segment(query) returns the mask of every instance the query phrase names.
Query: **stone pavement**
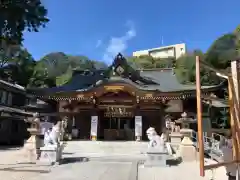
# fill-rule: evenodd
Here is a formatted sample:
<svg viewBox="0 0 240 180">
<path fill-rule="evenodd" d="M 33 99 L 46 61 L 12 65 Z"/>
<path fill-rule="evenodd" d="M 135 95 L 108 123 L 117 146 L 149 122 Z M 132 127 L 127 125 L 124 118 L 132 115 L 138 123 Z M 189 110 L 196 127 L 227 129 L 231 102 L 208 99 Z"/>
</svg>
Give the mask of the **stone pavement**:
<svg viewBox="0 0 240 180">
<path fill-rule="evenodd" d="M 212 171 L 211 170 L 207 171 L 205 171 L 205 177 L 200 177 L 199 174 L 199 164 L 196 160 L 195 162 L 188 162 L 182 163 L 177 166 L 165 167 L 160 167 L 144 168 L 141 164 L 138 168 L 138 180 L 162 180 L 160 179 L 167 180 L 227 180 L 228 178 L 226 175 L 225 169 L 224 167 L 220 167 Z M 204 164 L 212 164 L 217 162 L 211 161 L 213 160 L 206 159 Z"/>
<path fill-rule="evenodd" d="M 82 158 L 80 153 L 75 149 L 70 152 L 65 152 L 64 156 L 65 158 L 64 164 L 57 166 L 43 166 L 32 164 L 24 164 L 24 158 L 22 152 L 18 150 L 0 151 L 0 155 L 1 159 L 0 164 L 0 180 L 40 180 L 44 179 L 61 180 L 106 180 L 110 179 L 123 180 L 137 180 L 136 177 L 140 180 L 162 180 L 160 179 L 169 180 L 210 180 L 212 176 L 211 171 L 207 173 L 205 178 L 201 178 L 199 175 L 199 167 L 197 162 L 183 163 L 177 166 L 168 167 L 144 168 L 140 165 L 137 169 L 137 161 L 144 159 L 144 155 L 133 155 L 129 156 L 118 154 L 105 154 L 95 155 L 91 157 L 91 153 L 83 155 L 87 158 Z M 215 169 L 213 179 L 219 180 L 223 180 L 227 179 L 224 168 Z M 206 163 L 210 164 L 214 162 L 207 159 Z M 70 150 L 67 147 L 66 150 Z M 84 160 L 89 160 L 90 160 L 85 162 Z"/>
<path fill-rule="evenodd" d="M 3 180 L 27 180 L 38 175 L 42 173 L 46 173 L 50 171 L 50 167 L 48 166 L 39 166 L 32 164 L 22 163 L 25 161 L 22 153 L 19 152 L 21 151 L 16 149 L 14 150 L 10 150 L 0 151 L 0 179 Z"/>
<path fill-rule="evenodd" d="M 27 164 L 26 161 L 19 150 L 13 151 L 1 151 L 0 154 L 1 158 L 0 171 L 0 180 L 40 180 L 45 179 L 60 180 L 108 180 L 112 179 L 121 180 L 128 180 L 131 174 L 133 163 L 126 160 L 126 158 L 118 160 L 112 157 L 105 158 L 97 157 L 93 158 L 92 161 L 83 161 L 84 159 L 73 154 L 66 154 L 64 164 L 60 165 L 52 166 L 47 166 L 32 164 Z"/>
<path fill-rule="evenodd" d="M 84 163 L 79 163 L 63 165 L 59 166 L 55 168 L 52 168 L 51 173 L 45 174 L 43 174 L 34 178 L 31 178 L 31 180 L 40 180 L 45 179 L 60 180 L 114 180 L 128 180 L 129 178 L 130 173 L 131 169 L 131 163 L 125 162 L 82 162 Z"/>
</svg>

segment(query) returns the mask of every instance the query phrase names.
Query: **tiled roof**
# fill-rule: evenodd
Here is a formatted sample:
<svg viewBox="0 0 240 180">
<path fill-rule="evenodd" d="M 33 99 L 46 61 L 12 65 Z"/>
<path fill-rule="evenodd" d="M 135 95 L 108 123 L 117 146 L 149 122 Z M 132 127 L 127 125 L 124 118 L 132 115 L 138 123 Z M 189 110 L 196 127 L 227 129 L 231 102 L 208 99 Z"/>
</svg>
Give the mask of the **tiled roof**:
<svg viewBox="0 0 240 180">
<path fill-rule="evenodd" d="M 149 89 L 157 89 L 164 92 L 182 91 L 187 90 L 195 90 L 196 88 L 197 87 L 193 84 L 194 85 L 186 85 L 179 83 L 173 69 L 163 69 L 161 70 L 156 70 L 158 71 L 151 70 L 143 71 L 145 70 L 140 71 L 140 74 L 142 77 L 146 77 L 158 83 L 158 85 L 151 85 L 150 84 Z M 202 86 L 202 89 L 210 88 L 216 86 Z"/>
</svg>

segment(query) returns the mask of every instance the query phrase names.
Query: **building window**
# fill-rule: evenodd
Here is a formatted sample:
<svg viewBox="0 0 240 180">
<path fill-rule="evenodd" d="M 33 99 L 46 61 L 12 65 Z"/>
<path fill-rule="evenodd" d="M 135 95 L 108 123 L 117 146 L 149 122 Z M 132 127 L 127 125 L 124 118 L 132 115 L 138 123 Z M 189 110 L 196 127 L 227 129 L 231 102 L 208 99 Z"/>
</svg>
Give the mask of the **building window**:
<svg viewBox="0 0 240 180">
<path fill-rule="evenodd" d="M 14 106 L 18 106 L 18 107 L 26 105 L 25 104 L 25 96 L 21 94 L 12 93 L 11 98 L 11 105 Z"/>
<path fill-rule="evenodd" d="M 72 119 L 72 127 L 76 127 L 75 116 L 73 116 Z"/>
<path fill-rule="evenodd" d="M 16 133 L 19 132 L 19 126 L 17 121 L 13 121 L 12 126 L 12 132 Z"/>
<path fill-rule="evenodd" d="M 7 105 L 11 106 L 12 104 L 12 93 L 8 93 L 8 96 Z"/>
<path fill-rule="evenodd" d="M 5 91 L 1 91 L 1 102 L 2 104 L 6 104 L 7 98 L 7 92 Z"/>
</svg>

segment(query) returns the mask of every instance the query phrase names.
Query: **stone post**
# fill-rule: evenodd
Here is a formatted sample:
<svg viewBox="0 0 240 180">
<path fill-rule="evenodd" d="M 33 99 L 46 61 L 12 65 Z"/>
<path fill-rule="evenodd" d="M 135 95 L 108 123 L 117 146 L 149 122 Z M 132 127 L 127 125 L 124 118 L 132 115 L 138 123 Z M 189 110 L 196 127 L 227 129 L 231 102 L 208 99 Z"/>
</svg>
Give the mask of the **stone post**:
<svg viewBox="0 0 240 180">
<path fill-rule="evenodd" d="M 136 141 L 141 141 L 142 137 L 142 116 L 135 116 L 135 135 Z"/>
<path fill-rule="evenodd" d="M 91 134 L 91 139 L 92 141 L 96 141 L 97 140 L 97 136 L 98 124 L 98 116 L 91 116 L 91 132 L 90 136 Z"/>
<path fill-rule="evenodd" d="M 189 129 L 181 129 L 180 131 L 183 137 L 183 141 L 182 139 L 179 149 L 179 151 L 183 161 L 193 161 L 197 159 L 197 151 L 191 138 L 192 138 L 192 136 L 193 130 Z"/>
<path fill-rule="evenodd" d="M 64 116 L 63 118 L 62 116 L 60 127 L 60 132 L 61 130 L 60 134 L 60 138 L 59 136 L 60 141 L 63 141 L 65 138 L 65 129 L 67 128 L 69 121 L 68 116 Z"/>
<path fill-rule="evenodd" d="M 182 141 L 183 135 L 179 132 L 171 132 L 169 136 L 170 136 L 170 142 L 173 144 L 180 145 L 181 141 Z"/>
</svg>

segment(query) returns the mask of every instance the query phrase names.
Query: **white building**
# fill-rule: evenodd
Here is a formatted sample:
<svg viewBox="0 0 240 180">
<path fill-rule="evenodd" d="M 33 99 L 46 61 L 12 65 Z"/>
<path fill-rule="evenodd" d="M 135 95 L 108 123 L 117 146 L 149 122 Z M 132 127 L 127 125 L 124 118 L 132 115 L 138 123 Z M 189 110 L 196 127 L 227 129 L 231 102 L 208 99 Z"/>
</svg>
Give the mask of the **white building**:
<svg viewBox="0 0 240 180">
<path fill-rule="evenodd" d="M 177 59 L 181 56 L 186 53 L 186 47 L 185 43 L 181 43 L 183 44 L 178 44 L 166 46 L 164 46 L 156 48 L 144 50 L 133 52 L 133 56 L 137 57 L 147 55 L 149 55 L 155 58 L 173 58 Z"/>
</svg>

